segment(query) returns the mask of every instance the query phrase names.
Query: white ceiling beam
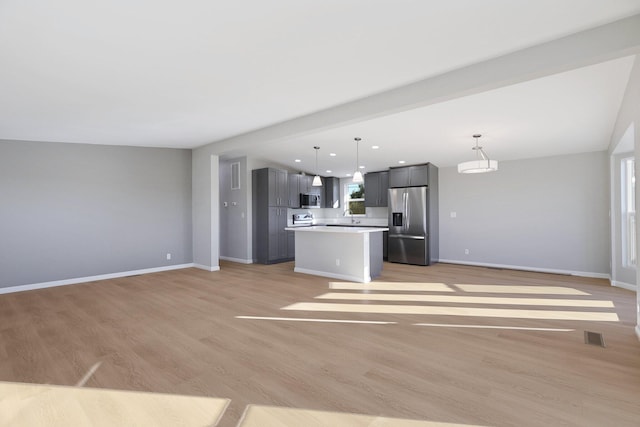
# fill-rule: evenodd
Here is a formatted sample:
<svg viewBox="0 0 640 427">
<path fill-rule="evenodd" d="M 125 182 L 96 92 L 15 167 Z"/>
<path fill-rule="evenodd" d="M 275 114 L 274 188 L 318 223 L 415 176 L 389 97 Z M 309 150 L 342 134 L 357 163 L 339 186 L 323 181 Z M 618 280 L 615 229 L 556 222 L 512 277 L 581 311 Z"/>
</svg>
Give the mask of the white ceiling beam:
<svg viewBox="0 0 640 427">
<path fill-rule="evenodd" d="M 640 53 L 640 14 L 518 51 L 461 68 L 397 88 L 249 132 L 209 144 L 206 150 L 221 154 L 232 152 L 254 145 L 283 140 L 382 116 L 459 98 L 538 78 L 622 57 Z"/>
</svg>

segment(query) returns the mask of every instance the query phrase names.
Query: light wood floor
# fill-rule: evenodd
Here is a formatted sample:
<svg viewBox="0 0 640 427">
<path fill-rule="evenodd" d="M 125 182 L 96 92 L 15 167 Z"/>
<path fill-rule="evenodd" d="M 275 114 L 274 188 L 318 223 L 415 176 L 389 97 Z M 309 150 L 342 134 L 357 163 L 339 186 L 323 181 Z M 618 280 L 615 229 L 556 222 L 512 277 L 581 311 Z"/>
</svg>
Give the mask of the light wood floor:
<svg viewBox="0 0 640 427">
<path fill-rule="evenodd" d="M 330 279 L 293 273 L 293 262 L 268 266 L 222 263 L 220 272 L 189 269 L 32 291 L 0 295 L 0 381 L 63 385 L 83 383 L 87 387 L 156 392 L 231 399 L 219 425 L 225 427 L 236 426 L 248 404 L 475 425 L 516 426 L 637 426 L 640 414 L 640 343 L 635 335 L 635 294 L 597 279 L 440 264 L 425 268 L 385 263 L 382 277 L 375 281 L 382 290 L 350 289 L 342 283 L 330 288 Z M 584 330 L 604 333 L 606 349 L 583 343 Z M 274 318 L 374 321 L 382 323 L 341 323 L 280 320 Z M 402 282 L 403 291 L 384 290 L 387 282 Z M 553 318 L 559 313 L 580 313 L 576 321 L 573 314 Z M 529 304 L 519 306 L 517 298 L 524 298 Z M 495 285 L 489 288 L 457 285 Z M 418 309 L 396 309 L 402 305 Z M 377 294 L 405 295 L 385 297 Z"/>
</svg>

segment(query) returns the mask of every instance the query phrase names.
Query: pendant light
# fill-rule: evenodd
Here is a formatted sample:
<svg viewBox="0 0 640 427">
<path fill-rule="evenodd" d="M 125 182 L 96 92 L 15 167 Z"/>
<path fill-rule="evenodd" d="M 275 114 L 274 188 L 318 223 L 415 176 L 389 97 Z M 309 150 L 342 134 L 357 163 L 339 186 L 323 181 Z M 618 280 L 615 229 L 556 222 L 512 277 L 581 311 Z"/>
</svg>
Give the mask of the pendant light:
<svg viewBox="0 0 640 427">
<path fill-rule="evenodd" d="M 359 169 L 359 141 L 362 139 L 358 137 L 355 137 L 356 145 L 356 167 L 355 171 L 353 175 L 353 182 L 356 183 L 361 183 L 363 182 L 363 178 L 362 174 Z"/>
<path fill-rule="evenodd" d="M 322 186 L 322 182 L 320 177 L 318 173 L 318 150 L 321 148 L 318 146 L 314 146 L 315 151 L 316 155 L 316 174 L 312 182 L 312 186 L 317 187 Z"/>
<path fill-rule="evenodd" d="M 476 151 L 476 160 L 469 161 L 458 164 L 458 173 L 481 173 L 497 171 L 498 169 L 498 161 L 489 159 L 482 147 L 478 145 L 478 139 L 483 135 L 474 133 L 473 138 L 475 138 L 475 146 L 471 149 Z"/>
</svg>

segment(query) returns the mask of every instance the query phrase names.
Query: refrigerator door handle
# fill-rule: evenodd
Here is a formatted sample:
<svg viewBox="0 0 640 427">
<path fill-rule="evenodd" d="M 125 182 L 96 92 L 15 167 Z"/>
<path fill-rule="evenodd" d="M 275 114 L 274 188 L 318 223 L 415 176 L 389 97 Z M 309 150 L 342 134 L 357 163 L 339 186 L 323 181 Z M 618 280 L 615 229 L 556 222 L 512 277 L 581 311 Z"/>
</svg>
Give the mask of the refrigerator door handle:
<svg viewBox="0 0 640 427">
<path fill-rule="evenodd" d="M 408 194 L 407 190 L 403 190 L 403 213 L 405 218 L 404 222 L 403 227 L 404 230 L 408 230 L 409 221 L 408 204 Z"/>
<path fill-rule="evenodd" d="M 389 234 L 388 237 L 391 238 L 411 239 L 414 240 L 425 240 L 425 236 L 410 235 L 398 234 Z"/>
</svg>

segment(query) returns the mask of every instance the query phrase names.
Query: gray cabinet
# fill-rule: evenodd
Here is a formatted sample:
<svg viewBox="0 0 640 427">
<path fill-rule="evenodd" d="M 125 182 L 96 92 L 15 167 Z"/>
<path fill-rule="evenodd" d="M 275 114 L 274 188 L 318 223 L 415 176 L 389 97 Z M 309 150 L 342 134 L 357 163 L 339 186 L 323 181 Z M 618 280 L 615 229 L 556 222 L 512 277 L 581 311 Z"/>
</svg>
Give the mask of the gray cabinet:
<svg viewBox="0 0 640 427">
<path fill-rule="evenodd" d="M 295 232 L 293 231 L 286 231 L 287 237 L 287 258 L 292 259 L 296 258 L 295 257 Z"/>
<path fill-rule="evenodd" d="M 312 188 L 315 188 L 313 187 L 312 186 L 313 176 L 307 175 L 299 175 L 299 185 L 300 193 L 310 193 Z"/>
<path fill-rule="evenodd" d="M 265 168 L 252 171 L 253 195 L 253 235 L 254 259 L 259 263 L 267 264 L 291 260 L 294 256 L 289 256 L 288 235 L 284 229 L 287 225 L 287 210 L 289 202 L 289 183 L 286 171 L 269 168 Z"/>
<path fill-rule="evenodd" d="M 340 208 L 340 182 L 339 178 L 333 177 L 329 177 L 327 178 L 323 178 L 324 196 L 322 200 L 322 208 Z"/>
<path fill-rule="evenodd" d="M 429 163 L 426 164 L 401 167 L 396 167 L 390 168 L 389 175 L 389 187 L 392 188 L 411 187 L 418 186 L 429 186 L 429 184 L 434 175 L 437 175 L 437 167 Z"/>
<path fill-rule="evenodd" d="M 299 188 L 299 183 L 301 175 L 295 174 L 288 174 L 288 188 L 289 192 L 288 201 L 288 206 L 291 208 L 300 208 L 300 194 L 301 192 Z"/>
<path fill-rule="evenodd" d="M 284 229 L 287 225 L 287 208 L 277 207 L 269 207 L 268 222 L 268 246 L 269 250 L 266 258 L 269 263 L 287 259 L 288 258 L 287 237 L 287 233 Z"/>
<path fill-rule="evenodd" d="M 287 205 L 291 208 L 300 208 L 300 194 L 311 193 L 316 192 L 318 195 L 322 187 L 312 187 L 313 176 L 298 174 L 288 174 L 288 200 Z M 312 191 L 312 188 L 317 190 Z"/>
<path fill-rule="evenodd" d="M 390 172 L 384 171 L 380 172 L 374 172 L 365 174 L 364 178 L 365 182 L 365 207 L 386 207 L 388 203 L 389 173 Z"/>
<path fill-rule="evenodd" d="M 324 189 L 324 184 L 321 186 L 313 187 L 312 184 L 314 176 L 307 175 L 303 176 L 305 177 L 308 183 L 308 193 L 316 195 L 321 196 L 321 202 L 323 197 Z"/>
<path fill-rule="evenodd" d="M 269 168 L 257 170 L 259 171 L 259 180 L 263 181 L 266 179 L 268 187 L 268 206 L 287 206 L 289 193 L 288 188 L 287 172 L 283 170 Z"/>
</svg>

